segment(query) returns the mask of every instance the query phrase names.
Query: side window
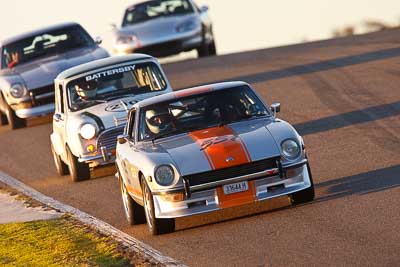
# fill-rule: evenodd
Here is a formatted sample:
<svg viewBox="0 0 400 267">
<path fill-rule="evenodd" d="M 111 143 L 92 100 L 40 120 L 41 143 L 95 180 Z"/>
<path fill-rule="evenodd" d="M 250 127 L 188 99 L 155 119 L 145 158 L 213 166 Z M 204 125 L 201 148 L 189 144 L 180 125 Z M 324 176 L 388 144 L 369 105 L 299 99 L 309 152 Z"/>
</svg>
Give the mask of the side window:
<svg viewBox="0 0 400 267">
<path fill-rule="evenodd" d="M 129 120 L 127 126 L 127 134 L 129 138 L 134 139 L 135 131 L 135 125 L 136 111 L 134 110 L 129 112 Z"/>
</svg>

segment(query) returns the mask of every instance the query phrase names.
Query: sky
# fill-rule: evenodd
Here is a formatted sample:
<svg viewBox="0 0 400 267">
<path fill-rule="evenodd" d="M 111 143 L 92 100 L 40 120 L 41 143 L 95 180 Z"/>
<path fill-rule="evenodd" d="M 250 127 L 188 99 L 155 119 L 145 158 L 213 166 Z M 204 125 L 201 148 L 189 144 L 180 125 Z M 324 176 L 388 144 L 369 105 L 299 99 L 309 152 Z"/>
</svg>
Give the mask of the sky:
<svg viewBox="0 0 400 267">
<path fill-rule="evenodd" d="M 366 31 L 363 23 L 367 20 L 372 20 L 394 25 L 400 25 L 400 0 L 337 0 L 333 1 L 321 0 L 248 0 L 244 1 L 236 0 L 196 0 L 199 5 L 208 5 L 210 14 L 214 23 L 214 31 L 219 54 L 223 54 L 256 49 L 330 38 L 336 29 L 342 29 L 350 25 L 354 25 L 358 34 Z M 9 1 L 1 0 L 0 39 L 8 37 L 40 27 L 63 22 L 72 21 L 80 23 L 94 37 L 99 36 L 103 37 L 103 47 L 111 49 L 111 37 L 110 24 L 115 23 L 119 25 L 126 7 L 138 1 L 130 0 L 97 1 L 93 0 L 68 0 L 63 1 L 45 0 L 15 0 Z"/>
</svg>

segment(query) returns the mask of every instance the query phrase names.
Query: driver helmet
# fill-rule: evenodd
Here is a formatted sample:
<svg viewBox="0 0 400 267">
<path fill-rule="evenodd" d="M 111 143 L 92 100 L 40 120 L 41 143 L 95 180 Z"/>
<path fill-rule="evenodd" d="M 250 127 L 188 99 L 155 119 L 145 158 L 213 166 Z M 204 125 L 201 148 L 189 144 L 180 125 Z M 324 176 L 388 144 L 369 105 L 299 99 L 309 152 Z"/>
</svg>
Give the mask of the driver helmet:
<svg viewBox="0 0 400 267">
<path fill-rule="evenodd" d="M 151 109 L 147 110 L 145 114 L 145 118 L 146 124 L 151 133 L 156 135 L 169 129 L 172 127 L 172 124 L 170 115 L 167 109 L 163 108 L 154 108 L 156 109 Z"/>
<path fill-rule="evenodd" d="M 78 96 L 83 99 L 86 100 L 93 99 L 96 97 L 97 93 L 97 82 L 94 80 L 90 80 L 92 81 L 81 81 L 76 83 L 75 86 L 75 90 Z"/>
</svg>

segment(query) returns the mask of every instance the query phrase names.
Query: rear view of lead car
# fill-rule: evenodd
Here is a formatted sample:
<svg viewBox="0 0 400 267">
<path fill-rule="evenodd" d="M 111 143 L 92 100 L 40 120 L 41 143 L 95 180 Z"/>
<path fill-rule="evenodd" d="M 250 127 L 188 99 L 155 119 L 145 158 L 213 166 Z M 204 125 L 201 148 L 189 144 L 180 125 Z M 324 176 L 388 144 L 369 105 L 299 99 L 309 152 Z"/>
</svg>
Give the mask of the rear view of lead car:
<svg viewBox="0 0 400 267">
<path fill-rule="evenodd" d="M 280 108 L 280 104 L 276 103 L 269 108 L 256 94 L 248 84 L 241 82 L 227 82 L 182 90 L 147 99 L 135 104 L 129 113 L 128 123 L 123 135 L 119 136 L 116 152 L 116 161 L 125 213 L 130 224 L 147 223 L 152 234 L 168 233 L 175 230 L 175 218 L 199 214 L 256 202 L 284 195 L 288 195 L 294 205 L 314 200 L 314 188 L 311 173 L 302 138 L 290 124 L 275 117 Z"/>
</svg>

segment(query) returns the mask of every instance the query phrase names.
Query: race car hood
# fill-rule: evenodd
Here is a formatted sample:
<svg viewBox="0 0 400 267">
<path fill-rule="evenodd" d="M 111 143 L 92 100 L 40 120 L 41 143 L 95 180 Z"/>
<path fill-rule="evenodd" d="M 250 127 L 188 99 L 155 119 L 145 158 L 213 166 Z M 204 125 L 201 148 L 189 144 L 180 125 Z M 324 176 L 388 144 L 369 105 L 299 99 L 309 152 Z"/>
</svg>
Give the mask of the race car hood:
<svg viewBox="0 0 400 267">
<path fill-rule="evenodd" d="M 198 173 L 240 165 L 268 158 L 280 156 L 280 149 L 271 133 L 267 128 L 267 125 L 277 123 L 270 119 L 256 119 L 208 129 L 196 131 L 173 137 L 164 139 L 155 143 L 157 152 L 164 152 L 169 154 L 173 162 L 179 170 L 181 175 L 186 175 Z M 156 152 L 153 147 L 153 153 Z"/>
<path fill-rule="evenodd" d="M 156 92 L 150 93 L 137 95 L 133 97 L 127 97 L 115 100 L 110 101 L 106 103 L 101 103 L 79 111 L 79 115 L 85 120 L 93 120 L 92 123 L 97 124 L 98 128 L 102 128 L 106 129 L 120 125 L 124 125 L 126 122 L 127 114 L 127 110 L 131 109 L 133 105 L 140 101 L 150 97 L 155 96 L 162 93 Z M 116 122 L 117 119 L 120 122 Z"/>
<path fill-rule="evenodd" d="M 168 37 L 170 38 L 177 34 L 177 27 L 183 23 L 189 20 L 193 20 L 197 18 L 195 14 L 188 14 L 184 15 L 161 17 L 133 25 L 127 26 L 122 28 L 117 31 L 117 35 L 135 35 L 139 40 L 142 46 L 153 44 L 160 42 L 166 41 L 165 38 Z"/>
<path fill-rule="evenodd" d="M 30 90 L 53 84 L 54 80 L 59 73 L 69 68 L 97 59 L 103 58 L 108 56 L 108 53 L 103 49 L 99 47 L 85 47 L 66 52 L 67 53 L 57 54 L 38 59 L 21 65 L 16 65 L 13 69 L 6 71 L 7 75 L 12 75 L 10 74 L 18 75 L 22 78 L 28 90 Z"/>
</svg>

